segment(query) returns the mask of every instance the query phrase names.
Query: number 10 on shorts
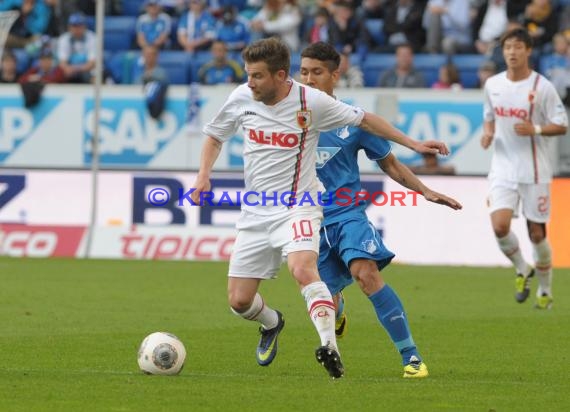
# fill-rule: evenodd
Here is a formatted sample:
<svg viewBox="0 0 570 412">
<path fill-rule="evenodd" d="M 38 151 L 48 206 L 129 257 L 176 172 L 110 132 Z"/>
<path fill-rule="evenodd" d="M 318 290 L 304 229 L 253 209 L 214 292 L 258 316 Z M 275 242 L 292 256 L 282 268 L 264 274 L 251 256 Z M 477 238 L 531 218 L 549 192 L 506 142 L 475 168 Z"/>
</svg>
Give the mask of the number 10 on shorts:
<svg viewBox="0 0 570 412">
<path fill-rule="evenodd" d="M 307 219 L 297 221 L 293 222 L 292 226 L 294 234 L 293 240 L 296 241 L 302 238 L 313 238 L 313 231 L 311 221 Z"/>
</svg>

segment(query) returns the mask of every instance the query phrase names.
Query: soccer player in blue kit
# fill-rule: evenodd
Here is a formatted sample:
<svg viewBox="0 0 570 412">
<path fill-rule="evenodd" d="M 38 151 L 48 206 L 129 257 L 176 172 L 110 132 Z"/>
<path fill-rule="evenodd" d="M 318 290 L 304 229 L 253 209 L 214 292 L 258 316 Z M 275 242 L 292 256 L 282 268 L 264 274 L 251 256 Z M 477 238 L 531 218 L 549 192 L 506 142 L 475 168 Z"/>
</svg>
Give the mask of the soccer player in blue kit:
<svg viewBox="0 0 570 412">
<path fill-rule="evenodd" d="M 365 214 L 366 202 L 362 201 L 357 205 L 340 206 L 347 203 L 344 197 L 338 199 L 337 192 L 340 188 L 352 194 L 362 191 L 357 160 L 358 151 L 363 149 L 370 160 L 376 161 L 385 173 L 398 183 L 423 195 L 426 200 L 447 206 L 455 210 L 463 208 L 456 200 L 427 188 L 415 175 L 392 154 L 390 144 L 356 127 L 348 126 L 319 134 L 319 149 L 340 148 L 324 165 L 317 165 L 317 174 L 327 191 L 324 201 L 324 221 L 321 228 L 320 251 L 318 268 L 321 278 L 330 290 L 337 309 L 337 336 L 341 337 L 346 327 L 342 290 L 356 279 L 361 289 L 370 300 L 380 322 L 387 332 L 401 355 L 404 368 L 404 378 L 422 378 L 428 376 L 428 370 L 419 353 L 412 336 L 402 303 L 393 289 L 385 283 L 379 271 L 388 265 L 395 255 L 385 247 L 378 233 Z M 340 57 L 333 46 L 319 41 L 308 46 L 301 52 L 301 82 L 321 90 L 332 96 L 334 87 L 339 77 L 339 68 Z"/>
</svg>

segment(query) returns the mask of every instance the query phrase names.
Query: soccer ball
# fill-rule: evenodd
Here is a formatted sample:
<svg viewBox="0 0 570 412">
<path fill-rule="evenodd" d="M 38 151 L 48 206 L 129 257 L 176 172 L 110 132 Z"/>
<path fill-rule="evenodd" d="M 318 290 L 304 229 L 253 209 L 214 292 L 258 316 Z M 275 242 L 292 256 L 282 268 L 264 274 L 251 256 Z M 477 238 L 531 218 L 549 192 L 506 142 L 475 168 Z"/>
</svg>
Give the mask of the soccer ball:
<svg viewBox="0 0 570 412">
<path fill-rule="evenodd" d="M 186 351 L 184 345 L 175 335 L 165 332 L 156 332 L 145 337 L 138 351 L 138 363 L 140 370 L 147 374 L 160 375 L 176 375 L 181 371 L 184 365 L 186 356 Z"/>
</svg>

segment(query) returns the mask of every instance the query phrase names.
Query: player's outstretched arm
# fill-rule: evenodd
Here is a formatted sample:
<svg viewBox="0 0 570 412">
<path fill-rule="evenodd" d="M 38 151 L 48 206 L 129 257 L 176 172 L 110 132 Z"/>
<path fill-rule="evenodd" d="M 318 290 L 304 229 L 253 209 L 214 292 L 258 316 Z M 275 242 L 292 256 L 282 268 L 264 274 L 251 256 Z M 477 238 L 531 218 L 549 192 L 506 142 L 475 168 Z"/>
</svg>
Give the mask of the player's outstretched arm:
<svg viewBox="0 0 570 412">
<path fill-rule="evenodd" d="M 436 154 L 449 155 L 449 148 L 443 142 L 431 141 L 423 143 L 424 142 L 419 142 L 409 137 L 380 116 L 366 111 L 363 119 L 359 126 L 359 127 L 368 132 L 377 136 L 394 142 L 413 150 L 418 153 L 425 154 L 429 153 Z"/>
<path fill-rule="evenodd" d="M 428 190 L 423 193 L 424 198 L 428 201 L 438 204 L 447 206 L 455 210 L 459 210 L 462 209 L 462 205 L 456 200 L 446 195 L 434 191 L 430 189 L 426 189 Z"/>
<path fill-rule="evenodd" d="M 454 199 L 443 194 L 434 191 L 425 186 L 417 176 L 405 165 L 398 160 L 391 152 L 389 155 L 377 162 L 383 171 L 395 181 L 405 187 L 414 191 L 422 194 L 426 200 L 439 204 L 447 206 L 455 210 L 462 209 L 462 205 Z"/>
<path fill-rule="evenodd" d="M 211 189 L 210 177 L 213 166 L 219 155 L 221 150 L 222 144 L 221 142 L 209 136 L 208 136 L 203 146 L 201 155 L 200 168 L 193 187 L 196 189 L 190 196 L 193 202 L 200 205 L 200 193 L 208 191 Z"/>
</svg>

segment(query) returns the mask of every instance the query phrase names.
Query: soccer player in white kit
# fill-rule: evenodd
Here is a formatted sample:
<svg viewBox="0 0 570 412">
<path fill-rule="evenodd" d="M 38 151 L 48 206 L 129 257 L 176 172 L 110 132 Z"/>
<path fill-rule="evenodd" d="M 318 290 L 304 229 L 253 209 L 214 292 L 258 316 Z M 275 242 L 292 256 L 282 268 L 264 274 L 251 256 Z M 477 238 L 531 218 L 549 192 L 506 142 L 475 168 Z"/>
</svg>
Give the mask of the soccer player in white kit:
<svg viewBox="0 0 570 412">
<path fill-rule="evenodd" d="M 286 255 L 289 270 L 298 283 L 307 305 L 308 311 L 321 340 L 321 346 L 316 349 L 316 360 L 325 367 L 331 377 L 340 379 L 344 372 L 335 337 L 335 307 L 329 290 L 320 279 L 317 268 L 320 223 L 322 219 L 322 208 L 317 201 L 319 192 L 324 192 L 324 188 L 316 176 L 316 149 L 320 131 L 348 125 L 359 126 L 420 152 L 448 153 L 447 147 L 441 142 L 417 143 L 392 126 L 382 118 L 336 100 L 321 91 L 305 86 L 289 78 L 290 60 L 288 47 L 279 38 L 262 39 L 247 47 L 243 53 L 248 81 L 234 90 L 215 117 L 203 129 L 207 136 L 202 151 L 200 168 L 191 197 L 194 202 L 200 203 L 200 193 L 210 191 L 210 173 L 224 143 L 241 127 L 244 133 L 244 172 L 246 191 L 259 193 L 257 201 L 243 202 L 241 214 L 236 225 L 238 231 L 230 262 L 228 276 L 228 298 L 232 311 L 242 318 L 259 322 L 261 337 L 256 354 L 258 364 L 265 367 L 272 362 L 277 352 L 277 338 L 284 325 L 284 319 L 280 312 L 269 307 L 258 292 L 260 281 L 275 277 L 281 265 L 282 257 Z M 308 193 L 315 205 L 299 201 Z"/>
<path fill-rule="evenodd" d="M 532 39 L 525 29 L 518 28 L 506 33 L 500 41 L 507 70 L 488 79 L 484 88 L 484 134 L 481 139 L 481 145 L 486 150 L 494 141 L 494 150 L 489 177 L 490 182 L 489 203 L 492 226 L 501 251 L 510 259 L 517 271 L 515 300 L 520 303 L 525 302 L 530 293 L 530 280 L 535 274 L 538 279 L 536 308 L 549 309 L 552 305 L 552 255 L 545 228 L 550 216 L 550 184 L 553 172 L 549 155 L 549 146 L 554 142 L 552 137 L 566 134 L 568 123 L 566 111 L 553 85 L 545 78 L 530 68 L 528 61 L 532 51 Z M 520 201 L 527 222 L 528 232 L 533 248 L 534 268 L 526 262 L 520 250 L 517 237 L 510 229 L 512 217 L 517 215 Z"/>
</svg>

